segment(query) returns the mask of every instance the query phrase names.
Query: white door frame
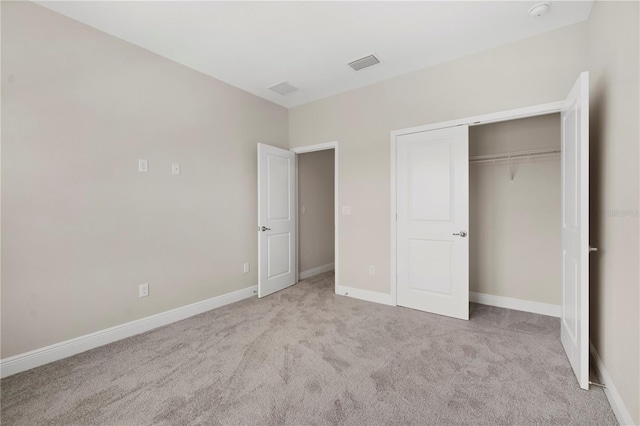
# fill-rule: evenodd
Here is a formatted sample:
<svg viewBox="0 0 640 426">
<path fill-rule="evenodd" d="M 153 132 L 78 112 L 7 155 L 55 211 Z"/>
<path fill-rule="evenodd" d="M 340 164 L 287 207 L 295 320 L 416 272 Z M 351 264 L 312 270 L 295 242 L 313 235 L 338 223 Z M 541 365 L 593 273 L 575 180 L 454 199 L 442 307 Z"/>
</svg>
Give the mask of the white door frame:
<svg viewBox="0 0 640 426">
<path fill-rule="evenodd" d="M 427 131 L 462 125 L 467 125 L 472 126 L 511 120 L 555 113 L 559 113 L 564 105 L 565 101 L 558 101 L 550 103 L 537 105 L 475 116 L 402 129 L 392 131 L 390 139 L 390 167 L 391 181 L 390 196 L 391 213 L 390 218 L 391 240 L 391 266 L 390 276 L 392 305 L 397 305 L 397 234 L 396 229 L 397 221 L 397 200 L 396 189 L 397 185 L 396 156 L 397 149 L 396 138 L 402 135 Z"/>
<path fill-rule="evenodd" d="M 296 194 L 298 193 L 298 172 L 297 163 L 299 154 L 307 153 L 326 150 L 334 150 L 334 257 L 335 279 L 335 286 L 334 290 L 336 294 L 339 287 L 339 223 L 338 182 L 338 163 L 338 154 L 339 152 L 338 141 L 324 143 L 304 146 L 289 149 L 296 154 Z M 296 215 L 296 224 L 297 250 L 299 251 L 299 227 L 298 215 Z M 299 256 L 296 252 L 296 282 L 298 282 L 299 272 Z M 296 211 L 298 211 L 298 203 L 299 197 L 296 196 Z"/>
</svg>

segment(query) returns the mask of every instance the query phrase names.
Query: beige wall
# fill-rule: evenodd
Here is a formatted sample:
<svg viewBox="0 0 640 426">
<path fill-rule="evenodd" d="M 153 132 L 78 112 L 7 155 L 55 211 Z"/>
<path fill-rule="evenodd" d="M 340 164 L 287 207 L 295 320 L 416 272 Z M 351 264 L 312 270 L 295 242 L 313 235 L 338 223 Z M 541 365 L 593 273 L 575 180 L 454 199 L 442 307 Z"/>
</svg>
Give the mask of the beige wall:
<svg viewBox="0 0 640 426">
<path fill-rule="evenodd" d="M 565 99 L 580 72 L 586 70 L 586 24 L 582 23 L 446 63 L 291 109 L 289 117 L 289 141 L 293 147 L 338 140 L 340 144 L 339 171 L 339 197 L 341 205 L 351 206 L 351 216 L 340 216 L 339 231 L 340 247 L 339 272 L 342 285 L 383 293 L 390 293 L 390 131 L 403 128 Z M 375 265 L 376 275 L 368 275 L 368 265 Z"/>
<path fill-rule="evenodd" d="M 591 256 L 591 340 L 603 361 L 636 424 L 640 424 L 640 280 L 638 266 L 640 256 L 639 243 L 639 149 L 640 139 L 639 120 L 640 112 L 639 81 L 640 77 L 639 54 L 639 2 L 595 2 L 588 24 L 588 52 L 590 76 L 591 204 L 591 243 L 600 250 Z"/>
<path fill-rule="evenodd" d="M 324 150 L 298 155 L 298 194 L 299 248 L 299 271 L 303 272 L 318 267 L 334 263 L 334 243 L 335 239 L 334 226 L 335 213 L 334 206 L 334 150 Z"/>
<path fill-rule="evenodd" d="M 561 188 L 560 155 L 541 157 L 513 162 L 514 177 L 512 182 L 509 162 L 505 161 L 493 163 L 472 163 L 470 169 L 470 291 L 557 305 L 561 304 Z M 560 147 L 561 128 L 559 113 L 543 116 L 470 127 L 469 150 L 471 156 L 553 147 Z"/>
<path fill-rule="evenodd" d="M 288 110 L 36 5 L 28 2 L 2 2 L 2 358 L 257 284 L 256 142 L 287 147 Z M 150 297 L 138 299 L 138 283 L 150 283 Z M 136 172 L 139 158 L 149 159 L 149 173 Z M 181 176 L 170 175 L 171 162 L 181 163 Z M 252 262 L 252 272 L 242 274 L 244 261 Z"/>
</svg>

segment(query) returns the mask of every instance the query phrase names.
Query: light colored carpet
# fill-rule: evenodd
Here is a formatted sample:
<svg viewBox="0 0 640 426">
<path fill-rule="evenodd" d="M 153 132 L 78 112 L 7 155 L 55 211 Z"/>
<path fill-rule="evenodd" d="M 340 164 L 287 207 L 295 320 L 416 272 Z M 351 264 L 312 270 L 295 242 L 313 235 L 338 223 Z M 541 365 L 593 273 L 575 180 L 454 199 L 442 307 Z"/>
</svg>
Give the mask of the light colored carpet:
<svg viewBox="0 0 640 426">
<path fill-rule="evenodd" d="M 617 423 L 601 389 L 580 390 L 559 341 L 559 319 L 473 304 L 468 322 L 397 307 L 390 307 L 334 295 L 332 272 L 310 278 L 293 287 L 263 299 L 253 298 L 1 380 L 2 424 L 7 425 L 171 424 L 315 425 L 334 424 L 365 425 L 400 424 L 440 425 L 485 424 L 552 424 L 601 425 Z"/>
</svg>

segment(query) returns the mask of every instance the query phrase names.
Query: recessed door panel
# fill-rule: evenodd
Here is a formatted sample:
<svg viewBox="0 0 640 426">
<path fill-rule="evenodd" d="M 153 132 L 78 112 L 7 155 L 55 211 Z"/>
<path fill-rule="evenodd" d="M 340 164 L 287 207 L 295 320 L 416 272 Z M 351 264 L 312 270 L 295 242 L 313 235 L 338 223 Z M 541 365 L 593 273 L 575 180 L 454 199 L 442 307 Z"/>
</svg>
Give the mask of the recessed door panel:
<svg viewBox="0 0 640 426">
<path fill-rule="evenodd" d="M 272 155 L 267 155 L 267 167 L 268 193 L 267 197 L 268 203 L 268 220 L 289 220 L 291 210 L 291 197 L 289 181 L 291 180 L 290 171 L 290 159 L 270 154 Z"/>
<path fill-rule="evenodd" d="M 577 334 L 577 324 L 578 322 L 576 317 L 577 313 L 578 281 L 578 275 L 577 264 L 575 260 L 565 252 L 563 255 L 563 271 L 565 284 L 563 287 L 563 311 L 562 319 L 563 325 L 566 329 L 571 340 L 575 341 Z"/>
<path fill-rule="evenodd" d="M 285 233 L 268 235 L 268 279 L 272 279 L 291 272 L 290 253 L 291 255 L 291 236 L 289 232 Z"/>
<path fill-rule="evenodd" d="M 452 257 L 452 241 L 445 241 L 414 239 L 409 239 L 409 288 L 414 291 L 421 291 L 449 295 L 451 294 L 452 269 L 453 268 Z M 425 259 L 430 259 L 426 263 Z"/>
<path fill-rule="evenodd" d="M 567 143 L 563 147 L 563 156 L 562 160 L 564 165 L 565 171 L 571 175 L 566 175 L 562 183 L 564 192 L 563 201 L 564 206 L 563 211 L 563 226 L 570 227 L 576 228 L 577 224 L 577 215 L 579 208 L 578 204 L 577 184 L 579 178 L 577 175 L 579 168 L 577 164 L 578 159 L 577 144 L 573 143 L 577 135 L 576 130 L 577 121 L 575 109 L 570 109 L 565 116 L 562 117 L 562 128 L 565 136 L 563 141 Z"/>
<path fill-rule="evenodd" d="M 452 181 L 451 177 L 452 169 L 451 145 L 449 139 L 426 144 L 420 143 L 413 143 L 408 146 L 410 182 L 410 215 L 412 220 L 430 220 L 447 221 L 451 220 L 452 208 Z"/>
</svg>

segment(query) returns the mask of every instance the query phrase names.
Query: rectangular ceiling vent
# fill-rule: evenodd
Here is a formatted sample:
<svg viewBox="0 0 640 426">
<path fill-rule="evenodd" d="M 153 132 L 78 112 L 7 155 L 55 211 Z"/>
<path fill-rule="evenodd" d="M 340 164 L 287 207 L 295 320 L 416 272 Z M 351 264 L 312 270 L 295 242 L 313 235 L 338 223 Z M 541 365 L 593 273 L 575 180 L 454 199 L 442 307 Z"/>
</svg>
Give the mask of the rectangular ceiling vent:
<svg viewBox="0 0 640 426">
<path fill-rule="evenodd" d="M 299 89 L 284 81 L 279 83 L 278 83 L 268 88 L 270 89 L 281 95 L 286 96 L 290 94 L 299 90 Z"/>
<path fill-rule="evenodd" d="M 351 62 L 348 65 L 356 71 L 358 71 L 363 69 L 377 64 L 381 62 L 373 55 L 369 55 L 369 56 L 364 57 Z"/>
</svg>

